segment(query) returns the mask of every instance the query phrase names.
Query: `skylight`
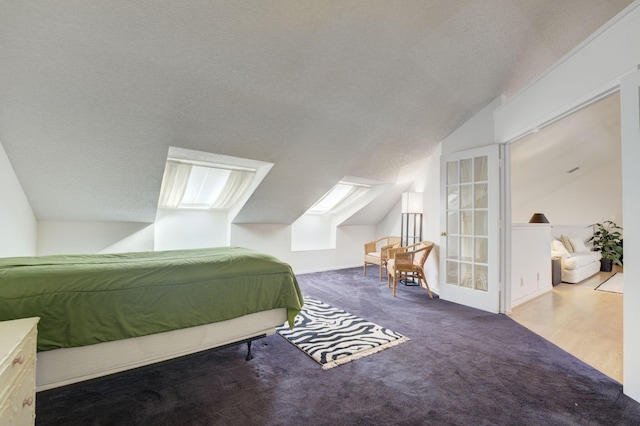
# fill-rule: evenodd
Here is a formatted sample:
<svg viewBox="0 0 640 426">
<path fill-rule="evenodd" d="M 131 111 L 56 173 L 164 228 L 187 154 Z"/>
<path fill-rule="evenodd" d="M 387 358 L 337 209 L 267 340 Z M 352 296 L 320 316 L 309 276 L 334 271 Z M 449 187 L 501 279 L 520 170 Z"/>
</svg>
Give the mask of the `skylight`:
<svg viewBox="0 0 640 426">
<path fill-rule="evenodd" d="M 362 196 L 370 189 L 369 185 L 351 183 L 347 182 L 339 182 L 326 194 L 306 212 L 308 213 L 319 214 L 332 214 L 344 208 Z"/>
<path fill-rule="evenodd" d="M 169 158 L 166 164 L 160 195 L 159 207 L 177 209 L 214 209 L 223 210 L 231 208 L 248 188 L 255 174 L 255 169 L 235 167 L 221 164 L 211 164 L 173 159 Z"/>
<path fill-rule="evenodd" d="M 216 203 L 231 173 L 231 170 L 220 169 L 211 167 L 195 166 L 191 166 L 191 172 L 179 207 L 204 208 L 208 208 Z"/>
</svg>

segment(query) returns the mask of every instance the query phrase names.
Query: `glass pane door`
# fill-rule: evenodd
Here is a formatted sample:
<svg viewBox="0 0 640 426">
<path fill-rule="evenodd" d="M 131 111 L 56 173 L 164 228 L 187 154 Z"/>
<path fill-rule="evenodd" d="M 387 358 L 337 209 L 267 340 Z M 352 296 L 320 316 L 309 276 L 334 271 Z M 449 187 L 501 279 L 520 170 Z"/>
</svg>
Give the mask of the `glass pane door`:
<svg viewBox="0 0 640 426">
<path fill-rule="evenodd" d="M 447 175 L 447 180 L 446 184 L 448 197 L 447 212 L 447 229 L 446 234 L 448 251 L 447 256 L 447 284 L 465 287 L 481 291 L 487 291 L 487 270 L 488 266 L 487 245 L 488 214 L 487 188 L 488 182 L 487 155 L 467 159 L 446 161 Z"/>
<path fill-rule="evenodd" d="M 441 285 L 441 298 L 495 312 L 499 309 L 498 262 L 498 245 L 499 177 L 498 146 L 494 145 L 464 152 L 446 155 L 442 159 L 442 193 L 445 198 L 443 204 L 443 215 L 444 221 L 441 241 L 443 248 L 441 275 L 444 281 Z"/>
</svg>

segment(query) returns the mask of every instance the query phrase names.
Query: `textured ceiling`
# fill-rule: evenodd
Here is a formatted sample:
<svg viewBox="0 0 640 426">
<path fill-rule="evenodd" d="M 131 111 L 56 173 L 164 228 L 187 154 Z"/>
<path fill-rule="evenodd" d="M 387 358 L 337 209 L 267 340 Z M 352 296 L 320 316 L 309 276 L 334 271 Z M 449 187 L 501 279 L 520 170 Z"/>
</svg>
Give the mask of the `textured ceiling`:
<svg viewBox="0 0 640 426">
<path fill-rule="evenodd" d="M 501 93 L 510 97 L 628 5 L 632 0 L 573 0 L 267 1 L 178 2 L 153 0 L 95 2 L 60 0 L 53 2 L 1 2 L 0 7 L 0 138 L 38 220 L 91 220 L 153 222 L 168 146 L 180 147 L 271 162 L 275 166 L 235 219 L 241 223 L 291 223 L 345 174 L 397 184 L 402 166 L 428 156 L 437 143 Z M 398 185 L 358 215 L 360 223 L 377 223 L 398 199 Z"/>
<path fill-rule="evenodd" d="M 560 190 L 573 182 L 621 160 L 621 118 L 619 93 L 617 92 L 607 97 L 555 122 L 550 125 L 515 142 L 512 146 L 512 169 L 511 180 L 512 202 L 514 206 L 527 205 L 536 200 Z"/>
</svg>

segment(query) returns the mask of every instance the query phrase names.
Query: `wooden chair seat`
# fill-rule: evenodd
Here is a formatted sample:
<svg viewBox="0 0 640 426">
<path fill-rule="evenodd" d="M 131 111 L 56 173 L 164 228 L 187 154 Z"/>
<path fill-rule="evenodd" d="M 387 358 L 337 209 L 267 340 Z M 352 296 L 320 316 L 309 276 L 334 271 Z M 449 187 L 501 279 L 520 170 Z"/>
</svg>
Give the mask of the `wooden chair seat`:
<svg viewBox="0 0 640 426">
<path fill-rule="evenodd" d="M 421 288 L 423 280 L 428 294 L 430 298 L 434 298 L 429 287 L 424 271 L 424 265 L 435 244 L 432 242 L 424 241 L 409 246 L 403 247 L 393 248 L 389 250 L 389 258 L 386 265 L 388 286 L 391 287 L 391 277 L 393 277 L 393 297 L 396 297 L 397 283 L 403 279 L 418 279 Z"/>
</svg>

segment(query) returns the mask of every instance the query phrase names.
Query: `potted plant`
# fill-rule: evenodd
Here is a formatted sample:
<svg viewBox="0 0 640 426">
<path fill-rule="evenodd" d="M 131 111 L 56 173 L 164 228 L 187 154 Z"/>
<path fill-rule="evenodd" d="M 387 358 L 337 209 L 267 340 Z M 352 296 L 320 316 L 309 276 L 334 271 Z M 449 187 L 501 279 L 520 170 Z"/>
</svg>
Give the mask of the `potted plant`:
<svg viewBox="0 0 640 426">
<path fill-rule="evenodd" d="M 600 251 L 602 255 L 601 260 L 601 271 L 608 272 L 612 270 L 613 263 L 622 266 L 623 247 L 622 242 L 622 235 L 619 231 L 623 229 L 611 220 L 608 220 L 603 222 L 590 225 L 594 228 L 594 232 L 588 241 L 592 242 L 595 251 Z"/>
</svg>

